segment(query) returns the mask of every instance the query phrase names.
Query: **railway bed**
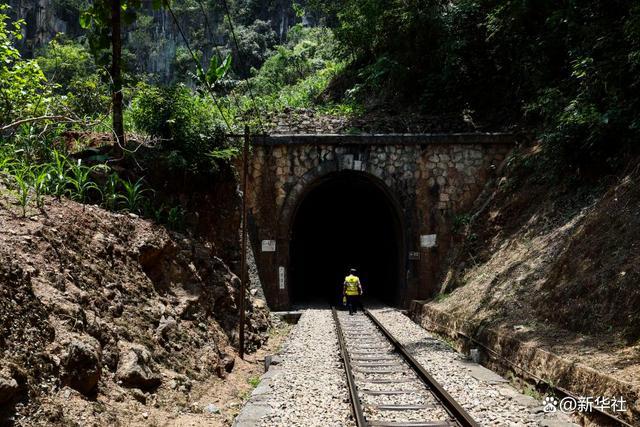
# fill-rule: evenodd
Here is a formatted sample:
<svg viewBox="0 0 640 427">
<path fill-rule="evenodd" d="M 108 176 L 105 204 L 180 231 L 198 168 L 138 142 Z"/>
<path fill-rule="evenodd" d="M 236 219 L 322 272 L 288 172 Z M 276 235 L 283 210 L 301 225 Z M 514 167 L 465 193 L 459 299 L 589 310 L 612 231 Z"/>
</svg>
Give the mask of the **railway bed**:
<svg viewBox="0 0 640 427">
<path fill-rule="evenodd" d="M 396 427 L 420 427 L 479 426 L 472 418 L 437 382 L 375 318 L 368 310 L 354 315 L 333 308 L 332 312 L 339 341 L 341 355 L 345 369 L 354 418 L 357 426 Z"/>
</svg>

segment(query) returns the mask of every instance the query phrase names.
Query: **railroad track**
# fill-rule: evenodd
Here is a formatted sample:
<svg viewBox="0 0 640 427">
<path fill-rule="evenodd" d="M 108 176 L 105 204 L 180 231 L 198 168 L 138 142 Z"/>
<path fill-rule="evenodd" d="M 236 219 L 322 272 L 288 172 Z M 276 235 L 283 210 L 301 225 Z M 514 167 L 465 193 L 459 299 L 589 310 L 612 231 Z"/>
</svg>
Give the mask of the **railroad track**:
<svg viewBox="0 0 640 427">
<path fill-rule="evenodd" d="M 435 380 L 380 323 L 368 310 L 352 316 L 332 308 L 341 354 L 344 363 L 352 408 L 357 426 L 386 427 L 411 427 L 480 426 L 470 416 Z"/>
</svg>

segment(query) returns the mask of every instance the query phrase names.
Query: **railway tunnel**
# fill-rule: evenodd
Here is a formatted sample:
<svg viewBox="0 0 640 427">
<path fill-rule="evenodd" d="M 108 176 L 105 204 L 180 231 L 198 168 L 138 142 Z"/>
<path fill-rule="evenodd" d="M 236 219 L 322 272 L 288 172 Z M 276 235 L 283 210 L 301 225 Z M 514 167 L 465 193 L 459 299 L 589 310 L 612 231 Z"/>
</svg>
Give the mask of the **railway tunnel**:
<svg viewBox="0 0 640 427">
<path fill-rule="evenodd" d="M 290 267 L 290 298 L 293 304 L 316 302 L 328 302 L 336 303 L 340 301 L 342 282 L 350 267 L 356 268 L 364 287 L 365 297 L 390 304 L 396 304 L 400 295 L 400 257 L 402 241 L 402 232 L 398 213 L 391 196 L 379 181 L 367 174 L 353 171 L 342 171 L 328 175 L 314 185 L 301 197 L 294 215 L 291 228 Z"/>
<path fill-rule="evenodd" d="M 487 180 L 498 168 L 515 143 L 513 134 L 387 134 L 373 135 L 289 134 L 257 136 L 252 140 L 252 153 L 249 167 L 247 204 L 250 236 L 254 250 L 257 270 L 267 303 L 272 310 L 288 310 L 309 301 L 339 300 L 341 282 L 350 266 L 357 268 L 365 288 L 365 295 L 387 304 L 407 308 L 412 300 L 429 298 L 436 293 L 451 241 L 451 219 L 468 211 Z"/>
</svg>

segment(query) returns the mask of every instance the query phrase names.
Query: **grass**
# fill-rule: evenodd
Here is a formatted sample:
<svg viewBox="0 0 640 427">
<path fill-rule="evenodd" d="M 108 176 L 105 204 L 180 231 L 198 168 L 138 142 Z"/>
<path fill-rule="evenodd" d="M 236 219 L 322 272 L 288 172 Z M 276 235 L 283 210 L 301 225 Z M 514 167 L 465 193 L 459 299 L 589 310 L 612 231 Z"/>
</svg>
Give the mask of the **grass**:
<svg viewBox="0 0 640 427">
<path fill-rule="evenodd" d="M 525 395 L 533 398 L 537 400 L 542 400 L 544 396 L 537 390 L 532 386 L 528 385 L 530 384 L 526 384 L 523 386 L 522 393 Z"/>
<path fill-rule="evenodd" d="M 260 383 L 261 380 L 259 376 L 251 376 L 247 381 L 252 387 L 252 389 L 257 387 Z"/>
<path fill-rule="evenodd" d="M 433 301 L 437 303 L 443 301 L 449 297 L 452 294 L 444 292 L 446 293 L 440 293 L 435 296 L 433 300 Z"/>
</svg>

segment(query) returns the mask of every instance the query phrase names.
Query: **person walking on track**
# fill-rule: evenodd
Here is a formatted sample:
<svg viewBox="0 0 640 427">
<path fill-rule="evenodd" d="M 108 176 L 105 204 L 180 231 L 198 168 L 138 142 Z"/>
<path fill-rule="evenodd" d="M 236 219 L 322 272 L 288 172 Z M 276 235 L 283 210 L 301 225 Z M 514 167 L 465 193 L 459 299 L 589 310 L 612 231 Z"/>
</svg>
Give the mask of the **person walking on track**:
<svg viewBox="0 0 640 427">
<path fill-rule="evenodd" d="M 346 300 L 346 303 L 349 309 L 349 314 L 352 315 L 357 312 L 357 307 L 360 303 L 360 297 L 363 292 L 361 283 L 359 278 L 356 274 L 356 270 L 352 268 L 349 275 L 345 277 L 343 288 L 343 295 Z"/>
</svg>

